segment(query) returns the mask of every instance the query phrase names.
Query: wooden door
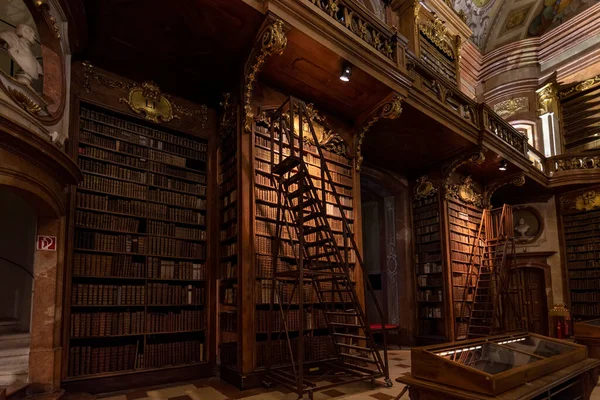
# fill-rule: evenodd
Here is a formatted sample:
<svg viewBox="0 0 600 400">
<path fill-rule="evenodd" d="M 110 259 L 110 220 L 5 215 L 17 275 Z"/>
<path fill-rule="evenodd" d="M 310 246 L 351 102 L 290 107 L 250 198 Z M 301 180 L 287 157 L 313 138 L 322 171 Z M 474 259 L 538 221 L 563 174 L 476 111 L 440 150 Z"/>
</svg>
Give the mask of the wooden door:
<svg viewBox="0 0 600 400">
<path fill-rule="evenodd" d="M 538 268 L 526 267 L 522 267 L 511 271 L 509 296 L 512 303 L 509 307 L 509 318 L 514 318 L 515 311 L 519 314 L 522 319 L 521 329 L 534 333 L 548 335 L 548 312 L 545 289 L 545 280 L 544 271 Z M 509 320 L 507 323 L 509 329 L 516 329 L 516 325 Z"/>
</svg>

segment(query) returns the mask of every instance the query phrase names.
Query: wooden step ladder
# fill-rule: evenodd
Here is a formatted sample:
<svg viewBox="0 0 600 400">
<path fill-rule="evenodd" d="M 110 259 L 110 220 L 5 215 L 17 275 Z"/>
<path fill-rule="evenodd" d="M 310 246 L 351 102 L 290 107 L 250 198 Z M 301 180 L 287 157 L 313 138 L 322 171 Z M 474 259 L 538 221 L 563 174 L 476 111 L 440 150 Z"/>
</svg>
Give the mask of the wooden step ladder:
<svg viewBox="0 0 600 400">
<path fill-rule="evenodd" d="M 503 332 L 505 324 L 504 317 L 506 307 L 510 307 L 514 313 L 513 315 L 518 317 L 519 315 L 508 293 L 508 281 L 509 273 L 515 262 L 515 244 L 512 209 L 508 204 L 500 208 L 488 210 L 484 208 L 478 233 L 473 242 L 467 276 L 467 286 L 462 304 L 461 314 L 468 324 L 467 333 L 467 338 L 483 337 Z M 520 330 L 522 321 L 517 317 L 517 324 Z"/>
<path fill-rule="evenodd" d="M 275 382 L 286 386 L 301 398 L 306 394 L 312 399 L 313 392 L 354 381 L 370 380 L 384 376 L 387 386 L 393 385 L 389 377 L 385 330 L 383 356 L 375 345 L 372 333 L 352 279 L 356 269 L 360 268 L 368 293 L 372 295 L 382 326 L 386 326 L 385 318 L 369 281 L 343 206 L 325 159 L 305 104 L 294 98 L 289 98 L 271 117 L 271 178 L 277 191 L 277 211 L 276 236 L 273 242 L 273 273 L 271 281 L 271 296 L 269 308 L 267 358 L 265 384 Z M 339 383 L 321 386 L 311 380 L 305 359 L 305 307 L 310 293 L 314 294 L 325 319 L 333 354 L 325 368 L 339 378 Z M 291 363 L 286 366 L 273 366 L 271 342 L 278 338 L 272 331 L 275 322 L 279 322 L 286 340 Z M 304 141 L 315 146 L 318 152 L 320 187 L 316 186 L 305 160 Z M 287 319 L 292 303 L 284 299 L 296 299 L 299 312 L 299 333 L 292 339 Z M 326 216 L 336 210 L 342 221 L 342 241 L 335 236 Z M 282 271 L 275 268 L 282 256 L 293 260 L 288 270 Z M 281 250 L 284 242 L 291 243 L 293 256 Z M 283 293 L 284 286 L 291 286 L 291 292 Z"/>
</svg>

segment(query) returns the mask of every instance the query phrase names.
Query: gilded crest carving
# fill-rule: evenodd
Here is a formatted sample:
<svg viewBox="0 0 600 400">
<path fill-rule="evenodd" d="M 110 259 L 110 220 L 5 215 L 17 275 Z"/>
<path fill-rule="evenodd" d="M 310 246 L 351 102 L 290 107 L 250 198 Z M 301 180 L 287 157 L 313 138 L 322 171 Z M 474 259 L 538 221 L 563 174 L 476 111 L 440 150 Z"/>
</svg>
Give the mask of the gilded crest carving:
<svg viewBox="0 0 600 400">
<path fill-rule="evenodd" d="M 583 211 L 588 211 L 600 207 L 600 193 L 593 191 L 585 191 L 582 195 L 577 197 L 575 201 L 575 206 L 576 210 Z"/>
<path fill-rule="evenodd" d="M 505 119 L 510 117 L 520 112 L 529 111 L 529 101 L 527 97 L 519 97 L 503 101 L 494 105 L 494 111 L 501 117 Z"/>
<path fill-rule="evenodd" d="M 430 41 L 434 44 L 434 46 L 451 59 L 455 60 L 455 41 L 451 39 L 446 26 L 445 26 L 443 21 L 436 17 L 433 22 L 426 22 L 419 24 L 419 31 Z"/>
<path fill-rule="evenodd" d="M 474 205 L 482 208 L 482 198 L 481 194 L 477 193 L 474 187 L 472 179 L 469 175 L 462 179 L 462 184 L 457 184 L 449 185 L 446 189 L 446 197 L 453 197 L 460 200 L 465 203 Z"/>
<path fill-rule="evenodd" d="M 327 122 L 325 116 L 323 116 L 315 109 L 313 104 L 307 104 L 306 109 L 307 113 L 313 124 L 313 128 L 319 144 L 322 148 L 340 155 L 347 156 L 348 154 L 348 147 L 346 143 L 339 134 L 333 131 Z M 308 124 L 303 124 L 304 134 L 304 141 L 310 144 L 315 145 L 312 134 L 309 130 Z M 299 129 L 299 125 L 298 120 L 294 122 L 295 127 L 294 131 L 297 132 Z"/>
<path fill-rule="evenodd" d="M 226 92 L 223 96 L 223 101 L 219 104 L 222 108 L 222 114 L 220 123 L 219 128 L 219 138 L 221 142 L 231 136 L 235 136 L 236 132 L 237 120 L 237 107 L 232 103 L 231 94 Z"/>
<path fill-rule="evenodd" d="M 374 124 L 382 118 L 389 119 L 396 119 L 402 114 L 402 100 L 400 96 L 396 94 L 391 97 L 390 100 L 377 107 L 371 116 L 363 126 L 358 136 L 356 159 L 356 168 L 359 172 L 363 161 L 362 152 L 362 144 L 366 134 Z"/>
<path fill-rule="evenodd" d="M 284 26 L 282 20 L 276 20 L 266 27 L 260 37 L 260 49 L 256 49 L 258 53 L 255 58 L 251 57 L 252 62 L 246 74 L 244 93 L 244 98 L 245 128 L 246 132 L 250 132 L 254 115 L 252 111 L 251 101 L 254 88 L 257 78 L 265 63 L 268 57 L 275 55 L 282 55 L 287 45 L 287 37 L 284 30 Z"/>
<path fill-rule="evenodd" d="M 594 77 L 581 82 L 573 87 L 566 91 L 560 92 L 560 98 L 563 98 L 571 94 L 584 91 L 587 90 L 600 83 L 600 75 L 598 75 Z"/>
<path fill-rule="evenodd" d="M 421 176 L 417 181 L 417 185 L 415 188 L 414 200 L 418 200 L 426 198 L 435 195 L 438 191 L 433 184 L 430 179 L 426 176 Z"/>
<path fill-rule="evenodd" d="M 135 87 L 130 90 L 127 98 L 120 98 L 119 102 L 127 104 L 134 113 L 144 116 L 148 120 L 157 123 L 168 122 L 178 117 L 173 114 L 173 108 L 171 103 L 166 97 L 162 95 L 158 86 L 153 81 L 143 82 L 141 87 Z"/>
</svg>

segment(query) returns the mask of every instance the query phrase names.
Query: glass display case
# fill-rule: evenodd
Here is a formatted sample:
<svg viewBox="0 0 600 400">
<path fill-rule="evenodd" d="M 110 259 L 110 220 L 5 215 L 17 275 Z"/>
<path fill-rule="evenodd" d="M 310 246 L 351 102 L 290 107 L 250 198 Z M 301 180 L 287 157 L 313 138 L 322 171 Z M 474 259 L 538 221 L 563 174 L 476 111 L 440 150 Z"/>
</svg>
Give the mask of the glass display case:
<svg viewBox="0 0 600 400">
<path fill-rule="evenodd" d="M 411 370 L 413 377 L 427 380 L 488 395 L 495 395 L 531 381 L 587 358 L 587 350 L 585 346 L 557 339 L 529 333 L 502 335 L 417 348 L 413 348 L 411 352 L 412 365 Z"/>
<path fill-rule="evenodd" d="M 594 319 L 592 320 L 574 322 L 574 336 L 577 343 L 587 346 L 589 357 L 596 358 L 600 358 L 600 319 Z"/>
</svg>

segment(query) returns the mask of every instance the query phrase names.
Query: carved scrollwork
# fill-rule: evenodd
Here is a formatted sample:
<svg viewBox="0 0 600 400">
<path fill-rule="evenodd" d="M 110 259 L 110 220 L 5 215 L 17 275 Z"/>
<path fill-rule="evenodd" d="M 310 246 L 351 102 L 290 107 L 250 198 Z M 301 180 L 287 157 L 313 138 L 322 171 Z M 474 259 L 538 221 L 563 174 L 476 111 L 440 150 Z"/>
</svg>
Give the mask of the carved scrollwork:
<svg viewBox="0 0 600 400">
<path fill-rule="evenodd" d="M 588 211 L 593 209 L 600 208 L 600 193 L 593 190 L 584 192 L 581 196 L 578 196 L 575 200 L 575 206 L 576 210 L 583 211 Z"/>
<path fill-rule="evenodd" d="M 439 18 L 435 18 L 435 20 L 431 22 L 424 22 L 419 25 L 419 30 L 423 36 L 425 36 L 435 47 L 452 60 L 456 59 L 456 41 L 451 38 L 446 26 L 444 24 Z"/>
<path fill-rule="evenodd" d="M 415 188 L 414 200 L 419 200 L 430 197 L 436 194 L 438 190 L 434 185 L 432 181 L 426 176 L 421 176 L 423 177 L 418 178 L 416 187 Z"/>
<path fill-rule="evenodd" d="M 377 107 L 376 109 L 367 120 L 367 121 L 362 127 L 358 136 L 356 159 L 356 168 L 359 172 L 363 161 L 362 152 L 362 144 L 366 134 L 374 124 L 382 118 L 389 119 L 396 119 L 402 114 L 402 98 L 398 95 L 393 95 L 390 100 Z"/>
<path fill-rule="evenodd" d="M 153 81 L 143 82 L 141 87 L 135 87 L 130 90 L 127 98 L 119 98 L 119 102 L 127 104 L 134 113 L 144 116 L 148 120 L 155 123 L 169 122 L 175 118 L 180 118 L 173 114 L 173 108 L 170 101 L 166 97 L 162 95 L 158 86 Z"/>
<path fill-rule="evenodd" d="M 581 92 L 587 90 L 600 83 L 600 74 L 594 77 L 586 80 L 574 86 L 568 90 L 560 92 L 560 97 L 561 99 L 575 93 Z"/>
<path fill-rule="evenodd" d="M 222 110 L 222 114 L 218 132 L 220 142 L 224 141 L 228 138 L 236 135 L 237 119 L 237 108 L 233 103 L 232 105 L 231 93 L 225 93 L 223 96 L 223 100 L 220 104 Z"/>
<path fill-rule="evenodd" d="M 275 20 L 264 29 L 260 36 L 260 48 L 256 48 L 250 58 L 249 68 L 246 73 L 245 81 L 244 96 L 245 128 L 246 132 L 250 132 L 254 116 L 251 105 L 253 92 L 258 76 L 264 65 L 268 57 L 275 55 L 282 55 L 287 45 L 287 37 L 284 30 L 284 26 L 282 20 Z"/>
<path fill-rule="evenodd" d="M 90 93 L 92 89 L 91 82 L 93 80 L 102 85 L 111 89 L 116 89 L 125 91 L 129 91 L 135 87 L 135 83 L 124 82 L 114 79 L 108 77 L 97 73 L 94 69 L 93 65 L 87 61 L 82 63 L 83 68 L 84 82 L 83 86 L 86 92 Z"/>
<path fill-rule="evenodd" d="M 501 117 L 506 119 L 520 112 L 529 111 L 529 101 L 527 97 L 518 97 L 512 99 L 506 100 L 494 105 L 494 111 Z"/>
<path fill-rule="evenodd" d="M 446 187 L 446 197 L 449 198 L 453 197 L 465 203 L 474 205 L 478 207 L 482 207 L 482 195 L 476 192 L 471 176 L 467 176 L 463 179 L 461 184 L 451 184 Z"/>
<path fill-rule="evenodd" d="M 538 110 L 540 115 L 552 112 L 552 107 L 558 99 L 558 93 L 554 84 L 553 83 L 549 83 L 537 91 L 538 105 Z"/>
<path fill-rule="evenodd" d="M 512 184 L 519 187 L 523 186 L 525 184 L 526 180 L 525 174 L 519 173 L 493 183 L 487 186 L 484 191 L 483 202 L 483 207 L 491 207 L 491 199 L 494 193 L 500 188 L 507 185 Z"/>
</svg>

